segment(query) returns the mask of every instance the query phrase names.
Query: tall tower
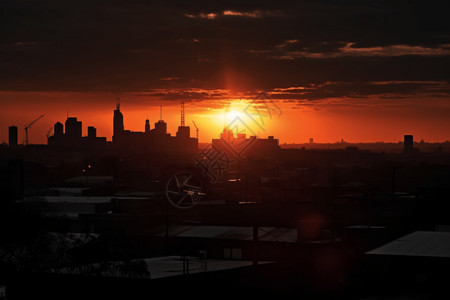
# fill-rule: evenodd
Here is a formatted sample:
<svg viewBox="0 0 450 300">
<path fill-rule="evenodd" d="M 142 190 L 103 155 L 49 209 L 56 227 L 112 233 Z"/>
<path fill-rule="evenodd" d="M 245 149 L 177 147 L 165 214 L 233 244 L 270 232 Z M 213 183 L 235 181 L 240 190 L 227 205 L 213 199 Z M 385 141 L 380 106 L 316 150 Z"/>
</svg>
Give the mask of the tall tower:
<svg viewBox="0 0 450 300">
<path fill-rule="evenodd" d="M 88 129 L 88 138 L 89 138 L 93 139 L 97 137 L 97 135 L 96 128 L 93 126 L 89 126 Z"/>
<path fill-rule="evenodd" d="M 124 130 L 123 114 L 120 111 L 120 100 L 117 96 L 116 99 L 116 109 L 114 110 L 113 125 L 113 142 L 118 142 Z"/>
<path fill-rule="evenodd" d="M 149 133 L 150 131 L 150 125 L 148 117 L 145 122 L 145 133 Z"/>
<path fill-rule="evenodd" d="M 413 152 L 414 148 L 413 135 L 404 135 L 404 147 L 403 152 L 405 153 L 409 153 Z"/>
<path fill-rule="evenodd" d="M 78 139 L 82 137 L 82 122 L 77 120 L 77 118 L 75 117 L 68 117 L 65 123 L 66 132 L 65 133 L 67 137 L 74 139 Z"/>
<path fill-rule="evenodd" d="M 189 139 L 190 137 L 190 128 L 189 126 L 185 126 L 185 114 L 184 107 L 184 103 L 182 100 L 181 105 L 181 124 L 178 128 L 178 130 L 176 134 L 176 137 L 184 139 Z"/>
<path fill-rule="evenodd" d="M 18 144 L 18 128 L 15 126 L 10 126 L 9 129 L 9 146 L 12 147 L 16 147 Z"/>
<path fill-rule="evenodd" d="M 56 124 L 55 122 L 54 129 L 54 136 L 61 137 L 64 135 L 64 125 L 62 123 L 58 122 Z"/>
<path fill-rule="evenodd" d="M 181 105 L 181 127 L 184 127 L 185 125 L 185 114 L 184 107 L 184 103 L 182 100 Z"/>
<path fill-rule="evenodd" d="M 165 135 L 167 134 L 167 124 L 163 121 L 162 116 L 162 105 L 160 105 L 160 119 L 159 121 L 155 123 L 155 125 L 154 129 L 155 133 Z"/>
</svg>

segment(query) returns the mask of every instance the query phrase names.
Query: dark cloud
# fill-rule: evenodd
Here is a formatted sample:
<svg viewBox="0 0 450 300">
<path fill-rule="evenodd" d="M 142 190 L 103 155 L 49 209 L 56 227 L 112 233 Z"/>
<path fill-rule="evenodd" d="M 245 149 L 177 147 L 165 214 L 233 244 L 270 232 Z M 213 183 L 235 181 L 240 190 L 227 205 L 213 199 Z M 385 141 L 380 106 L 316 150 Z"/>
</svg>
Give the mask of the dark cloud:
<svg viewBox="0 0 450 300">
<path fill-rule="evenodd" d="M 442 83 L 439 90 L 433 91 L 435 95 L 448 95 L 448 89 L 444 83 L 450 80 L 447 66 L 450 62 L 450 21 L 441 2 L 419 1 L 159 1 L 29 1 L 3 0 L 1 4 L 0 26 L 0 90 L 69 91 L 148 91 L 158 89 L 234 89 L 250 91 L 304 86 L 311 88 L 307 94 L 293 93 L 298 97 L 303 96 L 307 99 L 358 95 L 423 93 L 428 84 L 392 84 L 376 85 L 371 82 L 390 81 L 438 81 Z M 209 95 L 186 92 L 185 97 L 203 99 Z M 169 94 L 160 95 L 170 100 L 180 94 Z M 325 82 L 340 82 L 334 86 Z"/>
</svg>

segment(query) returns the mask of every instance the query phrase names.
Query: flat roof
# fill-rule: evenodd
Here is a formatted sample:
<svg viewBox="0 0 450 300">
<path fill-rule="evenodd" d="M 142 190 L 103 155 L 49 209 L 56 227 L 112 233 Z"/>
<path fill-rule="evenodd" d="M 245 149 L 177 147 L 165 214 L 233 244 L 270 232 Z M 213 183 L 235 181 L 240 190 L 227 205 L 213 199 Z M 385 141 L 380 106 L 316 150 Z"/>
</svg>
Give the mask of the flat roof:
<svg viewBox="0 0 450 300">
<path fill-rule="evenodd" d="M 183 261 L 180 256 L 166 256 L 162 257 L 157 257 L 133 260 L 133 262 L 144 261 L 151 276 L 143 275 L 141 276 L 137 275 L 131 277 L 141 278 L 148 278 L 155 279 L 183 275 Z M 189 274 L 209 272 L 233 269 L 238 268 L 252 266 L 254 262 L 246 260 L 207 259 L 202 259 L 190 256 L 191 257 L 186 257 L 189 265 Z M 87 270 L 99 268 L 100 276 L 115 277 L 130 277 L 130 276 L 119 269 L 112 271 L 107 266 L 119 265 L 124 262 L 120 261 L 111 261 L 107 262 L 102 262 L 103 266 L 98 263 L 89 264 L 84 266 Z M 84 271 L 83 265 L 73 268 L 67 267 L 53 271 L 53 272 L 65 274 L 81 274 L 95 276 L 99 275 L 99 271 L 91 273 Z M 259 261 L 258 264 L 267 264 L 272 262 L 264 261 Z"/>
<path fill-rule="evenodd" d="M 169 227 L 170 232 L 169 233 L 170 236 L 183 237 L 203 238 L 224 239 L 244 240 L 249 241 L 253 240 L 253 227 L 221 226 L 191 226 L 173 225 Z M 292 243 L 297 243 L 297 230 L 293 228 L 265 227 L 259 227 L 258 229 L 259 241 L 283 242 Z M 165 227 L 164 230 L 160 235 L 165 235 Z"/>
<path fill-rule="evenodd" d="M 106 197 L 96 196 L 92 197 L 88 196 L 39 196 L 37 197 L 32 198 L 28 198 L 27 197 L 26 202 L 32 202 L 59 203 L 69 203 L 88 204 L 107 203 L 111 202 L 112 197 Z"/>
<path fill-rule="evenodd" d="M 112 176 L 90 176 L 86 175 L 84 176 L 80 176 L 72 178 L 65 180 L 66 183 L 103 183 L 112 182 L 114 181 L 114 177 Z"/>
<path fill-rule="evenodd" d="M 225 270 L 238 268 L 252 266 L 253 262 L 245 260 L 236 260 L 214 259 L 209 259 L 203 260 L 196 257 L 187 257 L 189 264 L 189 274 Z M 183 262 L 179 256 L 167 256 L 165 257 L 150 258 L 144 259 L 151 274 L 152 279 L 160 278 L 183 275 Z M 269 262 L 259 262 L 259 264 L 265 264 Z"/>
<path fill-rule="evenodd" d="M 439 257 L 450 258 L 450 232 L 438 232 L 416 231 L 370 251 L 365 253 L 371 255 L 386 255 L 405 256 L 428 257 Z"/>
</svg>

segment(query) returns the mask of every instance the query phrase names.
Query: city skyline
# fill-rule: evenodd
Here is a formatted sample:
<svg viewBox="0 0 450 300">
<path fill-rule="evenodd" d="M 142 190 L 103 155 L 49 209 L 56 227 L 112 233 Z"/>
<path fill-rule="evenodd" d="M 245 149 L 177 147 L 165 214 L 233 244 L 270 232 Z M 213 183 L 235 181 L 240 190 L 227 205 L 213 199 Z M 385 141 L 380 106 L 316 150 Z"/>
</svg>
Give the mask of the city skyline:
<svg viewBox="0 0 450 300">
<path fill-rule="evenodd" d="M 253 135 L 265 138 L 272 135 L 280 139 L 280 144 L 308 143 L 310 138 L 314 139 L 315 143 L 335 143 L 343 140 L 352 143 L 373 143 L 380 142 L 393 143 L 400 142 L 405 134 L 412 134 L 416 141 L 423 140 L 434 143 L 439 142 L 445 142 L 449 140 L 447 132 L 442 133 L 430 129 L 433 125 L 420 123 L 414 124 L 393 124 L 389 112 L 380 115 L 378 119 L 364 115 L 355 119 L 346 119 L 344 110 L 340 111 L 340 120 L 343 124 L 330 124 L 337 119 L 338 112 L 332 113 L 328 112 L 322 113 L 312 109 L 306 110 L 303 114 L 303 119 L 299 119 L 296 108 L 292 109 L 289 104 L 276 102 L 282 109 L 283 115 L 268 122 L 266 128 Z M 30 144 L 46 144 L 48 131 L 52 128 L 54 123 L 63 121 L 67 116 L 76 117 L 83 121 L 82 134 L 87 137 L 88 131 L 88 126 L 96 126 L 99 136 L 105 136 L 108 141 L 112 141 L 113 129 L 111 118 L 113 108 L 115 104 L 114 95 L 106 94 L 110 99 L 109 103 L 74 105 L 75 111 L 69 108 L 63 109 L 64 104 L 52 105 L 60 108 L 58 113 L 52 114 L 47 113 L 29 129 Z M 220 135 L 224 127 L 234 119 L 253 99 L 249 97 L 246 99 L 234 99 L 216 103 L 209 102 L 208 107 L 196 102 L 185 102 L 186 108 L 186 125 L 194 128 L 192 120 L 199 126 L 199 143 L 209 143 Z M 160 107 L 163 106 L 163 118 L 167 123 L 169 133 L 175 134 L 180 123 L 180 101 L 160 101 L 149 104 L 137 104 L 131 100 L 122 101 L 122 110 L 128 116 L 124 123 L 128 130 L 135 131 L 144 131 L 146 118 L 152 123 L 159 120 Z M 7 143 L 8 139 L 8 126 L 18 126 L 18 144 L 25 144 L 25 126 L 40 116 L 39 111 L 48 112 L 48 110 L 34 110 L 18 118 L 17 113 L 10 114 L 0 121 L 3 129 L 0 134 L 0 141 Z M 291 132 L 284 129 L 292 124 L 299 124 L 298 130 Z M 9 121 L 7 117 L 22 120 L 22 124 L 19 122 Z M 379 121 L 377 128 L 373 128 L 372 122 Z M 442 120 L 435 118 L 437 123 L 442 124 Z M 360 132 L 354 131 L 356 126 Z M 40 103 L 34 103 L 38 108 Z"/>
<path fill-rule="evenodd" d="M 211 1 L 148 3 L 110 3 L 83 1 L 56 6 L 50 1 L 42 1 L 36 6 L 26 2 L 6 1 L 2 4 L 8 14 L 2 21 L 2 33 L 0 69 L 0 119 L 0 141 L 7 141 L 7 127 L 13 125 L 18 126 L 20 142 L 24 126 L 42 114 L 47 115 L 30 129 L 30 143 L 44 143 L 50 126 L 68 114 L 97 125 L 100 134 L 110 139 L 113 131 L 108 121 L 116 94 L 122 98 L 125 112 L 130 116 L 128 128 L 141 131 L 141 120 L 157 118 L 159 105 L 164 104 L 170 131 L 175 133 L 178 103 L 185 100 L 191 118 L 200 128 L 200 142 L 207 142 L 219 135 L 223 126 L 221 114 L 229 103 L 253 98 L 261 91 L 267 92 L 283 109 L 284 115 L 260 135 L 276 135 L 282 143 L 303 143 L 312 137 L 318 142 L 334 142 L 342 139 L 354 142 L 398 142 L 405 133 L 432 142 L 442 142 L 449 139 L 446 129 L 450 126 L 449 79 L 447 68 L 450 57 L 449 21 L 441 4 L 422 1 L 392 3 L 375 1 L 339 5 L 331 1 L 226 2 Z"/>
<path fill-rule="evenodd" d="M 109 1 L 1 0 L 0 5 L 0 300 L 7 299 L 115 298 L 209 298 L 219 292 L 222 297 L 293 299 L 439 299 L 448 294 L 450 246 L 450 19 L 445 1 L 333 0 L 219 0 Z"/>
</svg>

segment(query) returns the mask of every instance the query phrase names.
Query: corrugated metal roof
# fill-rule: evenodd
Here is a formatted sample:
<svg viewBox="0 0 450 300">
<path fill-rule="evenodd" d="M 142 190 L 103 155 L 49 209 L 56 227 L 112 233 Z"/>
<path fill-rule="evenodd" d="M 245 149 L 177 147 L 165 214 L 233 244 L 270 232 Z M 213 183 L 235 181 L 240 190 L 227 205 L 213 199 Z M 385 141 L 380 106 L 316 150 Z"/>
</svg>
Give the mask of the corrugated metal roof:
<svg viewBox="0 0 450 300">
<path fill-rule="evenodd" d="M 135 276 L 131 276 L 131 277 L 152 278 L 152 279 L 183 275 L 183 261 L 180 256 L 167 256 L 163 257 L 158 257 L 139 260 L 134 260 L 134 262 L 139 261 L 145 261 L 149 275 Z M 252 266 L 252 261 L 238 260 L 210 259 L 205 260 L 194 257 L 186 257 L 189 265 L 189 274 L 208 272 L 224 270 Z M 98 276 L 99 272 L 102 276 L 119 277 L 130 277 L 129 274 L 124 274 L 120 268 L 116 268 L 111 271 L 107 266 L 119 265 L 123 262 L 120 261 L 112 261 L 108 262 L 103 262 L 102 265 L 95 263 L 82 266 L 71 267 L 54 270 L 55 273 L 70 274 L 81 274 Z M 259 264 L 267 264 L 272 262 L 260 261 Z M 94 274 L 89 274 L 89 270 L 95 270 Z"/>
<path fill-rule="evenodd" d="M 85 197 L 87 196 L 82 197 L 74 196 L 41 196 L 43 197 L 30 198 L 26 199 L 27 201 L 34 202 L 58 203 L 82 203 L 86 204 L 103 203 L 107 203 L 111 201 L 112 197 Z"/>
<path fill-rule="evenodd" d="M 183 237 L 203 238 L 224 239 L 246 240 L 250 242 L 253 238 L 253 227 L 219 226 L 170 226 L 170 236 Z M 297 230 L 292 228 L 264 227 L 258 227 L 260 241 L 280 242 L 297 242 Z"/>
<path fill-rule="evenodd" d="M 67 183 L 103 183 L 112 182 L 114 181 L 114 177 L 112 176 L 77 176 L 79 177 L 70 178 L 64 181 Z"/>
<path fill-rule="evenodd" d="M 416 231 L 368 252 L 366 254 L 375 255 L 388 255 L 407 256 L 430 257 L 441 257 L 450 258 L 450 232 L 436 232 Z"/>
<path fill-rule="evenodd" d="M 153 279 L 174 276 L 178 276 L 183 274 L 183 263 L 179 256 L 168 256 L 170 257 L 150 258 L 145 260 L 146 263 Z M 252 265 L 252 261 L 232 260 L 211 259 L 205 260 L 201 260 L 195 257 L 188 257 L 189 263 L 189 274 L 198 273 L 216 271 L 238 268 Z M 265 264 L 269 262 L 260 262 L 260 264 Z"/>
</svg>

